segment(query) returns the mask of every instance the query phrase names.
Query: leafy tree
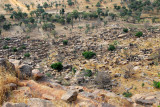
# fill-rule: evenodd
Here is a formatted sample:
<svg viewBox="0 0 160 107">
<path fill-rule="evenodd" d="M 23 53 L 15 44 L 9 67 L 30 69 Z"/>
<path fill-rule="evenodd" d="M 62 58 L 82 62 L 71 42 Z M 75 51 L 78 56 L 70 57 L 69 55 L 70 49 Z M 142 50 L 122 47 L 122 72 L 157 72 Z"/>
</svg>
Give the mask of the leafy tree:
<svg viewBox="0 0 160 107">
<path fill-rule="evenodd" d="M 69 6 L 70 6 L 74 5 L 74 1 L 73 3 L 72 0 L 67 0 Z"/>
<path fill-rule="evenodd" d="M 49 30 L 47 29 L 51 30 L 49 31 L 54 30 L 55 26 L 53 23 L 44 23 L 42 26 L 43 30 Z"/>
<path fill-rule="evenodd" d="M 5 6 L 4 11 L 5 9 L 8 13 L 9 10 L 9 12 L 13 11 L 13 7 L 12 9 L 11 4 L 5 4 Z"/>
<path fill-rule="evenodd" d="M 102 9 L 101 8 L 97 8 L 97 12 L 100 18 L 100 14 L 102 13 Z"/>
<path fill-rule="evenodd" d="M 9 30 L 11 26 L 11 23 L 4 23 L 3 28 L 5 30 Z"/>
<path fill-rule="evenodd" d="M 65 24 L 65 22 L 64 18 L 61 18 L 57 21 L 63 25 Z"/>
<path fill-rule="evenodd" d="M 45 9 L 49 7 L 48 3 L 46 1 L 43 5 L 43 6 Z"/>
<path fill-rule="evenodd" d="M 65 11 L 63 7 L 60 11 L 60 14 L 63 15 L 64 15 Z"/>
<path fill-rule="evenodd" d="M 25 5 L 27 8 L 27 10 L 30 10 L 30 5 L 26 4 Z"/>
<path fill-rule="evenodd" d="M 101 5 L 99 1 L 96 5 L 96 7 L 100 7 Z"/>
<path fill-rule="evenodd" d="M 6 19 L 4 15 L 0 15 L 0 22 L 2 22 L 6 21 Z"/>
<path fill-rule="evenodd" d="M 79 12 L 77 10 L 73 10 L 72 14 L 73 12 L 73 16 L 76 20 L 79 16 Z"/>
</svg>

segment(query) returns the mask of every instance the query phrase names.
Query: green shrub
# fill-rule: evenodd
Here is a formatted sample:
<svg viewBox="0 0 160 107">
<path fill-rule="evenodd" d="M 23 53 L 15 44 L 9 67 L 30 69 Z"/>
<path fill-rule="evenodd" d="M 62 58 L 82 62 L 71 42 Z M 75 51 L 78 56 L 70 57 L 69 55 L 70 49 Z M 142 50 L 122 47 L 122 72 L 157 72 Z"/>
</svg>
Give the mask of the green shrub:
<svg viewBox="0 0 160 107">
<path fill-rule="evenodd" d="M 87 69 L 87 70 L 84 71 L 84 76 L 91 77 L 92 75 L 92 71 Z"/>
<path fill-rule="evenodd" d="M 96 54 L 96 53 L 90 51 L 86 51 L 81 54 L 86 58 L 84 59 L 89 59 L 93 58 Z"/>
<path fill-rule="evenodd" d="M 63 45 L 67 45 L 68 44 L 68 40 L 63 40 Z"/>
<path fill-rule="evenodd" d="M 11 39 L 9 38 L 5 38 L 5 40 L 9 41 Z"/>
<path fill-rule="evenodd" d="M 53 76 L 49 73 L 46 73 L 47 78 L 48 77 L 49 77 Z"/>
<path fill-rule="evenodd" d="M 27 46 L 23 45 L 17 50 L 22 50 L 27 48 L 25 47 Z"/>
<path fill-rule="evenodd" d="M 116 49 L 114 45 L 109 45 L 108 50 L 110 51 L 114 51 Z"/>
<path fill-rule="evenodd" d="M 61 62 L 56 62 L 58 63 L 53 63 L 51 66 L 51 68 L 56 70 L 61 71 L 63 68 L 63 66 Z"/>
<path fill-rule="evenodd" d="M 76 68 L 74 67 L 73 66 L 72 71 L 75 75 L 76 71 Z"/>
<path fill-rule="evenodd" d="M 131 97 L 132 95 L 132 93 L 128 92 L 124 92 L 123 95 L 125 97 Z"/>
<path fill-rule="evenodd" d="M 30 53 L 26 53 L 25 52 L 24 57 L 30 57 Z"/>
<path fill-rule="evenodd" d="M 6 45 L 2 47 L 4 48 L 2 49 L 8 49 L 10 48 Z"/>
<path fill-rule="evenodd" d="M 160 88 L 160 82 L 154 81 L 153 82 L 153 86 L 156 88 Z"/>
<path fill-rule="evenodd" d="M 124 27 L 123 32 L 128 33 L 128 29 L 126 27 L 125 29 Z"/>
<path fill-rule="evenodd" d="M 17 52 L 18 51 L 16 47 L 13 47 L 12 50 L 13 52 Z"/>
<path fill-rule="evenodd" d="M 141 32 L 137 32 L 135 36 L 138 37 L 144 36 L 143 35 L 143 33 Z"/>
</svg>

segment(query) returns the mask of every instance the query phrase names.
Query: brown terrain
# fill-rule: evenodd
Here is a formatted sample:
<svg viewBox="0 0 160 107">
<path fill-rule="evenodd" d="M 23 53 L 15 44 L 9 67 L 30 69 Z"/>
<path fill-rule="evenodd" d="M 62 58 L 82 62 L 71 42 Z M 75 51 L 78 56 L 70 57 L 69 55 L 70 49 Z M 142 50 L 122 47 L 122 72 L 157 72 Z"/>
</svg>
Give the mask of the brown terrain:
<svg viewBox="0 0 160 107">
<path fill-rule="evenodd" d="M 2 34 L 0 36 L 0 104 L 3 107 L 159 107 L 160 105 L 160 68 L 159 64 L 160 60 L 160 33 L 159 14 L 155 14 L 153 10 L 153 14 L 143 13 L 140 19 L 144 19 L 143 22 L 137 23 L 128 22 L 118 18 L 112 21 L 109 16 L 103 20 L 108 22 L 106 24 L 98 19 L 77 20 L 73 20 L 73 28 L 71 24 L 63 25 L 59 23 L 54 23 L 56 32 L 55 36 L 51 31 L 45 31 L 42 27 L 42 23 L 37 23 L 37 27 L 29 31 L 23 23 L 22 26 L 13 26 L 9 31 L 2 30 Z M 32 11 L 36 10 L 37 5 L 40 4 L 55 2 L 54 0 L 0 0 L 0 14 L 5 15 L 6 19 L 13 24 L 18 24 L 20 20 L 13 20 L 9 18 L 11 13 L 4 10 L 4 4 L 11 4 L 14 10 L 18 11 L 17 7 L 28 14 Z M 58 0 L 57 3 L 65 6 L 65 13 L 71 12 L 74 10 L 81 12 L 85 11 L 88 12 L 97 10 L 96 4 L 100 0 L 90 0 L 89 3 L 84 0 L 75 0 L 76 4 L 73 6 L 67 6 L 67 0 Z M 122 5 L 120 0 L 104 0 L 101 4 L 102 9 L 108 8 L 111 12 L 119 13 L 114 9 L 114 5 Z M 62 7 L 53 6 L 45 9 L 46 13 L 57 15 Z M 62 62 L 64 68 L 60 71 L 51 68 L 51 64 L 56 62 Z M 97 54 L 91 59 L 85 59 L 82 54 L 85 51 L 91 51 Z M 87 70 L 92 70 L 92 76 L 87 77 L 83 72 Z M 108 48 L 112 44 L 117 48 L 113 51 L 109 51 Z M 136 37 L 135 34 L 140 31 L 144 33 L 142 37 Z M 152 23 L 152 16 L 157 17 L 157 23 Z M 154 81 L 159 82 L 159 88 L 154 87 Z M 12 51 L 14 46 L 18 49 L 16 52 Z M 25 5 L 26 4 L 30 5 L 30 9 L 29 11 Z M 127 33 L 122 30 L 125 28 L 129 29 Z M 30 53 L 29 57 L 25 57 L 25 53 Z M 64 40 L 68 41 L 67 45 L 63 44 Z M 4 46 L 9 47 L 4 50 Z M 85 6 L 89 6 L 88 10 Z M 89 26 L 89 30 L 87 30 L 87 26 Z M 124 93 L 127 93 L 126 97 Z M 19 49 L 24 48 L 25 45 L 25 49 Z"/>
</svg>

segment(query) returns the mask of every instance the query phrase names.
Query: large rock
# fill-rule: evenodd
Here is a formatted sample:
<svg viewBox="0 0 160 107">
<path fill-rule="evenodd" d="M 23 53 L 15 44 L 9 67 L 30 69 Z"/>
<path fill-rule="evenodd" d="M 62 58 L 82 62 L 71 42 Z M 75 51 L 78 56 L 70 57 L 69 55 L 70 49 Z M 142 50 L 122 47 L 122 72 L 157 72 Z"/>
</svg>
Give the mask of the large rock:
<svg viewBox="0 0 160 107">
<path fill-rule="evenodd" d="M 61 98 L 63 100 L 69 102 L 75 101 L 77 99 L 77 95 L 78 95 L 77 91 L 68 91 L 68 92 L 64 94 Z"/>
<path fill-rule="evenodd" d="M 134 102 L 141 105 L 148 106 L 152 106 L 154 104 L 159 104 L 160 102 L 160 92 L 151 92 L 153 93 L 149 93 L 137 94 L 135 95 L 131 98 L 133 102 Z"/>
<path fill-rule="evenodd" d="M 21 61 L 19 60 L 13 59 L 9 59 L 9 62 L 13 63 L 15 67 L 18 67 L 21 63 Z"/>
<path fill-rule="evenodd" d="M 18 74 L 20 75 L 18 75 L 20 79 L 26 79 L 32 76 L 32 67 L 28 65 L 21 65 L 19 68 L 20 73 Z"/>
<path fill-rule="evenodd" d="M 3 58 L 0 58 L 0 66 L 4 67 L 4 68 L 7 72 L 11 72 L 15 71 L 15 67 L 14 64 L 10 63 L 7 59 Z"/>
<path fill-rule="evenodd" d="M 30 98 L 28 102 L 29 107 L 57 107 L 50 101 L 37 98 Z"/>
<path fill-rule="evenodd" d="M 1 107 L 30 107 L 24 103 L 13 103 L 7 102 Z"/>
<path fill-rule="evenodd" d="M 33 69 L 32 72 L 32 76 L 35 77 L 33 78 L 37 80 L 41 78 L 42 76 L 43 78 L 43 75 L 40 71 L 39 69 Z"/>
</svg>

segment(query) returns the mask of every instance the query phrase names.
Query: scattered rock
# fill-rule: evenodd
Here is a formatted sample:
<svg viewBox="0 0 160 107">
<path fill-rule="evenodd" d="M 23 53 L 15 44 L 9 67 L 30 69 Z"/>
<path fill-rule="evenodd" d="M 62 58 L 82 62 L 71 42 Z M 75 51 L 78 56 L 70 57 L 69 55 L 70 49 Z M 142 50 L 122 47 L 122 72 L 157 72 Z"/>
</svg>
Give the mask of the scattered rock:
<svg viewBox="0 0 160 107">
<path fill-rule="evenodd" d="M 117 73 L 113 76 L 116 78 L 117 77 L 121 77 L 121 74 L 119 73 Z"/>
<path fill-rule="evenodd" d="M 28 102 L 29 107 L 57 107 L 54 105 L 52 105 L 54 104 L 50 101 L 37 98 L 30 98 Z"/>
<path fill-rule="evenodd" d="M 47 94 L 43 94 L 42 97 L 47 100 L 55 100 L 55 97 L 52 96 Z"/>
<path fill-rule="evenodd" d="M 1 107 L 30 107 L 24 103 L 15 103 L 7 102 Z"/>
<path fill-rule="evenodd" d="M 63 100 L 69 102 L 75 101 L 77 99 L 77 95 L 78 95 L 77 91 L 68 91 L 68 92 L 64 94 L 61 98 Z"/>
</svg>

